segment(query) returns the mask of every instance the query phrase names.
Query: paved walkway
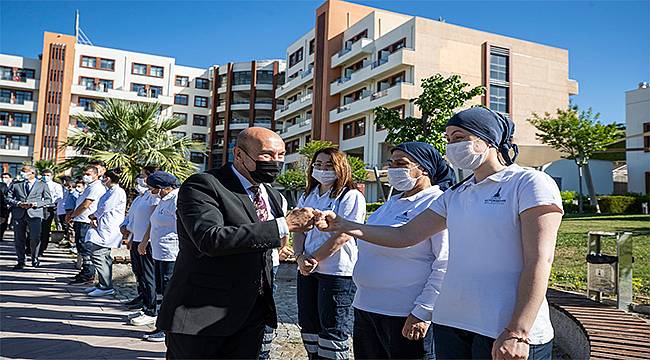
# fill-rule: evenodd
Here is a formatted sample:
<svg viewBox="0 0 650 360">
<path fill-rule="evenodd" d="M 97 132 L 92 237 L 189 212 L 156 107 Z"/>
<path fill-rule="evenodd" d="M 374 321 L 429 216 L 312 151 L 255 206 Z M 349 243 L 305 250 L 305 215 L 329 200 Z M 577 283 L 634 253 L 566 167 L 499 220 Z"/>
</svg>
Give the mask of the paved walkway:
<svg viewBox="0 0 650 360">
<path fill-rule="evenodd" d="M 0 249 L 0 357 L 14 359 L 58 358 L 75 359 L 164 359 L 165 345 L 161 343 L 152 343 L 141 340 L 142 333 L 151 328 L 130 326 L 126 322 L 126 315 L 131 312 L 120 303 L 133 294 L 135 287 L 128 265 L 114 265 L 114 281 L 119 294 L 109 298 L 89 298 L 83 292 L 83 287 L 67 285 L 67 280 L 76 274 L 72 257 L 68 251 L 52 245 L 41 260 L 42 266 L 35 269 L 28 265 L 23 271 L 14 271 L 15 257 L 12 241 L 1 241 Z M 295 299 L 295 265 L 283 264 L 279 273 L 280 289 L 278 299 L 278 310 L 281 323 L 273 347 L 272 358 L 277 359 L 306 358 L 298 330 Z M 7 233 L 4 238 L 11 239 L 11 233 Z"/>
</svg>

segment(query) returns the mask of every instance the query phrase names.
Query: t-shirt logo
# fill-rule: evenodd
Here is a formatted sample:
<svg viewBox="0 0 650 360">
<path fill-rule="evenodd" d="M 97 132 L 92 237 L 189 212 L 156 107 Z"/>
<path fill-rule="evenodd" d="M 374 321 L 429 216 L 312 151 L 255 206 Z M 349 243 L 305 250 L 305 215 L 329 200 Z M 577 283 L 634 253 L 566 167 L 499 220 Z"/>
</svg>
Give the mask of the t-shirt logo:
<svg viewBox="0 0 650 360">
<path fill-rule="evenodd" d="M 411 210 L 407 210 L 403 212 L 397 215 L 396 215 L 395 219 L 398 221 L 401 221 L 406 222 L 410 221 L 410 216 L 409 218 L 408 214 L 410 211 Z"/>
<path fill-rule="evenodd" d="M 496 193 L 489 198 L 484 201 L 485 204 L 496 205 L 503 205 L 506 203 L 506 199 L 501 198 L 501 192 L 502 188 L 500 186 Z"/>
</svg>

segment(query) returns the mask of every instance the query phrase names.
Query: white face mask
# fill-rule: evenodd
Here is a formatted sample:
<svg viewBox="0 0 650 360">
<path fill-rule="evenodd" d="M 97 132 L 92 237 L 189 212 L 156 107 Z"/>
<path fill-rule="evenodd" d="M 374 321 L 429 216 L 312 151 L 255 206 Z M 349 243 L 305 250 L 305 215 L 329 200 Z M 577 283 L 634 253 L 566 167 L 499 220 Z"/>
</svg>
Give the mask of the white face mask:
<svg viewBox="0 0 650 360">
<path fill-rule="evenodd" d="M 415 186 L 419 177 L 415 178 L 411 177 L 410 172 L 411 168 L 388 168 L 388 177 L 389 183 L 392 187 L 398 191 L 408 191 L 412 190 Z"/>
<path fill-rule="evenodd" d="M 144 186 L 139 185 L 141 184 L 137 184 L 136 187 L 136 191 L 140 194 L 144 194 L 148 189 L 148 187 Z"/>
<path fill-rule="evenodd" d="M 52 181 L 52 176 L 43 176 L 43 178 L 45 182 L 49 182 Z"/>
<path fill-rule="evenodd" d="M 489 147 L 482 153 L 476 153 L 474 150 L 474 141 L 461 141 L 463 142 L 451 143 L 446 144 L 446 155 L 452 165 L 458 168 L 470 170 L 475 170 L 484 162 L 488 154 Z"/>
<path fill-rule="evenodd" d="M 88 175 L 84 175 L 82 178 L 82 179 L 84 182 L 84 183 L 88 184 L 93 182 L 93 178 L 92 177 Z"/>
<path fill-rule="evenodd" d="M 140 187 L 144 187 L 146 188 L 147 186 L 144 178 L 142 178 L 138 177 L 137 179 L 136 177 L 136 181 L 137 185 L 142 186 Z"/>
<path fill-rule="evenodd" d="M 28 174 L 30 173 L 24 172 L 20 172 L 20 175 L 21 179 L 26 180 L 28 179 Z"/>
<path fill-rule="evenodd" d="M 313 169 L 312 174 L 313 177 L 320 183 L 324 185 L 328 185 L 332 184 L 336 181 L 337 177 L 336 172 L 332 170 L 323 170 Z"/>
<path fill-rule="evenodd" d="M 6 185 L 9 185 L 11 182 L 11 178 L 4 178 L 3 181 Z"/>
</svg>

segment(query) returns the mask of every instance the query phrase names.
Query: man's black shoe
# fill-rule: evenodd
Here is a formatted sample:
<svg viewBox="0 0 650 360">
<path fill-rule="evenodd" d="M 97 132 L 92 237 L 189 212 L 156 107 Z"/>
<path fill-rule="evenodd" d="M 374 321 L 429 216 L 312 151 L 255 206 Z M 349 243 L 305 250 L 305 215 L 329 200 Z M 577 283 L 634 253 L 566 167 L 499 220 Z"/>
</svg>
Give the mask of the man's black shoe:
<svg viewBox="0 0 650 360">
<path fill-rule="evenodd" d="M 124 303 L 124 305 L 128 306 L 137 305 L 141 305 L 142 303 L 142 297 L 140 296 L 138 296 L 133 299 L 129 301 Z"/>
<path fill-rule="evenodd" d="M 32 262 L 32 267 L 37 268 L 41 267 L 40 266 L 40 261 L 38 260 Z"/>
<path fill-rule="evenodd" d="M 20 270 L 24 269 L 25 264 L 23 263 L 17 263 L 13 268 L 13 270 Z"/>
</svg>

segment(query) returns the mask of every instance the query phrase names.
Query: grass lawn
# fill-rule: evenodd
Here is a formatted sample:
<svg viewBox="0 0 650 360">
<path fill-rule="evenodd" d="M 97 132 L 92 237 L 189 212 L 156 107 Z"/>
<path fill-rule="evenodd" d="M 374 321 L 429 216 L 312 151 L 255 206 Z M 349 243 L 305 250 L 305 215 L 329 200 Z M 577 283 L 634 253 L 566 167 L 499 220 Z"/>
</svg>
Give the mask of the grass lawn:
<svg viewBox="0 0 650 360">
<path fill-rule="evenodd" d="M 635 301 L 645 303 L 650 303 L 650 215 L 603 215 L 574 216 L 568 215 L 563 220 L 558 237 L 553 268 L 549 286 L 576 291 L 586 291 L 587 282 L 586 273 L 587 231 L 630 231 L 636 234 L 633 238 L 633 251 L 634 259 L 633 276 Z M 603 253 L 615 255 L 615 243 L 614 238 L 606 238 L 603 245 Z"/>
</svg>

